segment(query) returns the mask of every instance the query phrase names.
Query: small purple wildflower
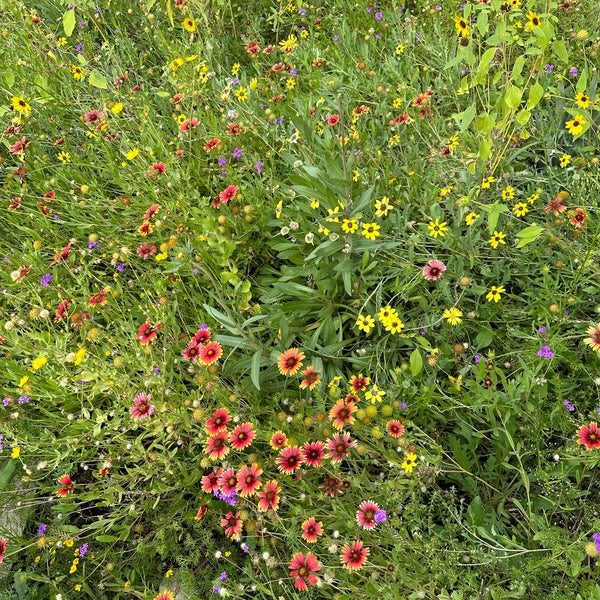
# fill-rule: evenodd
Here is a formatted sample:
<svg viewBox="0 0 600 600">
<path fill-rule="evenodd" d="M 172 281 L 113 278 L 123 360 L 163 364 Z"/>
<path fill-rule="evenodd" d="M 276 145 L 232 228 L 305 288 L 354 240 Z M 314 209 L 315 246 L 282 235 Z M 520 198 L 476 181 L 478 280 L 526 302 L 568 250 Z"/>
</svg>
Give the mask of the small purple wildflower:
<svg viewBox="0 0 600 600">
<path fill-rule="evenodd" d="M 551 74 L 553 71 L 555 67 L 555 65 L 550 63 L 547 63 L 545 66 L 545 71 L 547 74 Z"/>
<path fill-rule="evenodd" d="M 249 548 L 247 544 L 243 543 L 242 543 L 240 547 L 244 553 L 248 553 L 249 552 Z"/>
<path fill-rule="evenodd" d="M 225 157 L 221 156 L 220 158 L 219 156 L 217 163 L 219 166 L 223 166 L 227 163 L 227 159 Z"/>
<path fill-rule="evenodd" d="M 22 404 L 30 402 L 29 401 L 29 397 L 26 395 L 22 395 L 18 397 L 18 403 Z"/>
<path fill-rule="evenodd" d="M 1 433 L 0 435 L 0 451 L 3 450 L 3 446 L 2 441 L 4 438 L 4 437 Z"/>
<path fill-rule="evenodd" d="M 5 407 L 9 406 L 10 402 L 9 398 L 8 397 L 4 397 L 2 401 L 4 407 Z"/>
<path fill-rule="evenodd" d="M 227 578 L 227 574 L 224 570 L 219 576 L 219 580 L 223 581 Z"/>
<path fill-rule="evenodd" d="M 576 67 L 572 67 L 569 69 L 569 73 L 572 77 L 576 77 L 579 73 L 578 69 Z"/>
<path fill-rule="evenodd" d="M 47 273 L 41 278 L 40 283 L 43 287 L 47 287 L 50 283 L 52 280 L 52 275 L 49 273 Z"/>
<path fill-rule="evenodd" d="M 218 594 L 219 592 L 220 594 L 220 589 L 222 589 L 218 586 L 216 585 L 214 586 L 213 587 L 213 592 Z"/>
<path fill-rule="evenodd" d="M 340 37 L 339 39 L 339 35 L 335 34 L 333 37 L 334 42 L 335 41 L 339 41 Z"/>
<path fill-rule="evenodd" d="M 298 10 L 298 14 L 301 16 L 305 16 L 307 11 L 306 10 L 305 8 L 299 8 Z"/>
<path fill-rule="evenodd" d="M 82 54 L 83 50 L 83 44 L 80 43 L 75 46 L 76 53 Z"/>
<path fill-rule="evenodd" d="M 297 70 L 296 68 L 292 68 L 291 70 L 290 68 L 289 74 L 291 77 L 295 77 L 297 74 Z"/>
<path fill-rule="evenodd" d="M 243 156 L 243 152 L 241 148 L 235 148 L 232 153 L 233 158 L 238 159 L 239 159 Z"/>
<path fill-rule="evenodd" d="M 82 557 L 83 557 L 87 554 L 88 550 L 88 543 L 84 543 L 79 549 L 79 556 Z"/>
<path fill-rule="evenodd" d="M 597 552 L 600 552 L 600 534 L 598 533 L 594 533 L 592 537 L 593 537 L 595 543 L 595 547 Z"/>
<path fill-rule="evenodd" d="M 199 269 L 197 268 L 193 268 L 192 271 L 194 274 L 198 274 L 199 273 Z"/>
<path fill-rule="evenodd" d="M 477 354 L 474 356 L 474 360 L 475 364 L 479 364 L 479 363 L 481 360 L 481 355 Z"/>
<path fill-rule="evenodd" d="M 400 408 L 402 409 L 406 409 L 407 407 L 407 403 L 405 402 L 401 402 L 400 404 Z"/>
<path fill-rule="evenodd" d="M 43 523 L 38 526 L 38 537 L 43 537 L 47 529 L 47 524 Z"/>
<path fill-rule="evenodd" d="M 538 332 L 543 334 L 544 333 L 547 331 L 548 327 L 547 326 L 543 326 L 539 328 L 538 327 Z"/>
<path fill-rule="evenodd" d="M 545 345 L 547 346 L 543 346 L 538 352 L 537 355 L 542 357 L 549 358 L 553 358 L 554 354 L 549 346 Z"/>
<path fill-rule="evenodd" d="M 255 165 L 255 169 L 260 175 L 262 172 L 262 167 L 264 166 L 264 162 L 262 161 L 258 161 Z"/>
<path fill-rule="evenodd" d="M 116 268 L 118 272 L 122 272 L 125 268 L 125 264 L 124 263 L 120 263 Z"/>
<path fill-rule="evenodd" d="M 78 26 L 81 28 L 85 27 L 86 23 L 84 21 L 80 21 L 79 23 L 78 21 Z"/>
<path fill-rule="evenodd" d="M 563 403 L 569 412 L 571 412 L 575 411 L 575 407 L 567 400 L 564 400 Z"/>
<path fill-rule="evenodd" d="M 384 509 L 380 509 L 375 513 L 374 518 L 375 522 L 380 523 L 385 522 L 387 519 L 387 513 Z"/>
<path fill-rule="evenodd" d="M 383 18 L 383 14 L 382 12 L 378 12 L 374 14 L 375 19 L 380 20 Z"/>
<path fill-rule="evenodd" d="M 93 249 L 98 247 L 102 244 L 100 242 L 90 241 L 88 243 L 88 249 Z"/>
</svg>

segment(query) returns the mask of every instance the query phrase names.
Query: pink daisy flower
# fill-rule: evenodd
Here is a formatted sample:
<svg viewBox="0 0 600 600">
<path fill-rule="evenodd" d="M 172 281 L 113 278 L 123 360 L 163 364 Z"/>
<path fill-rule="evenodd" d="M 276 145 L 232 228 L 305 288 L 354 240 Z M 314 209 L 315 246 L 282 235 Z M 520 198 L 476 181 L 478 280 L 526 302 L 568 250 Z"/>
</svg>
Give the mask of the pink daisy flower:
<svg viewBox="0 0 600 600">
<path fill-rule="evenodd" d="M 136 420 L 146 418 L 152 415 L 154 411 L 154 406 L 150 404 L 151 396 L 150 394 L 138 393 L 135 397 L 133 401 L 133 406 L 129 410 L 132 418 Z"/>
<path fill-rule="evenodd" d="M 431 260 L 423 269 L 423 276 L 428 280 L 434 281 L 440 278 L 445 270 L 446 270 L 446 266 L 442 262 L 435 260 Z"/>
<path fill-rule="evenodd" d="M 375 528 L 377 524 L 375 517 L 380 508 L 375 502 L 369 501 L 365 501 L 360 504 L 359 509 L 356 514 L 357 523 L 366 530 L 370 530 Z"/>
</svg>

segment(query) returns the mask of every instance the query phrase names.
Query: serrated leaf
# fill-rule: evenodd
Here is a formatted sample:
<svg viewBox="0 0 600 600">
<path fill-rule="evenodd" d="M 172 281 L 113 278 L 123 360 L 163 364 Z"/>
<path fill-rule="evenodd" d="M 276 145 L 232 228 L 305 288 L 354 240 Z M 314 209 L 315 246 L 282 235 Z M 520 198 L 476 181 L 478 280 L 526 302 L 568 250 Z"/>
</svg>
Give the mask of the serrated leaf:
<svg viewBox="0 0 600 600">
<path fill-rule="evenodd" d="M 97 88 L 104 89 L 108 89 L 108 82 L 104 76 L 97 70 L 93 70 L 90 74 L 88 80 L 91 85 Z"/>
<path fill-rule="evenodd" d="M 75 27 L 76 22 L 75 17 L 75 9 L 68 9 L 63 15 L 62 24 L 63 22 L 63 28 L 66 36 L 70 37 Z"/>
</svg>

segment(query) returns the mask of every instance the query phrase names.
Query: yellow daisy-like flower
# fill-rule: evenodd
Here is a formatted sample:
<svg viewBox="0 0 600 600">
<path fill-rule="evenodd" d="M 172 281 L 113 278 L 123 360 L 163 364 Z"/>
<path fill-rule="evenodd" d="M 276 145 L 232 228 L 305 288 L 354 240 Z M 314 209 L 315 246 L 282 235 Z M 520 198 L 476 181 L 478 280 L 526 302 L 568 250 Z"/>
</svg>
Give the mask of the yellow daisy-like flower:
<svg viewBox="0 0 600 600">
<path fill-rule="evenodd" d="M 493 248 L 497 248 L 500 244 L 506 244 L 505 239 L 506 235 L 502 232 L 494 231 L 493 235 L 489 238 L 489 243 Z"/>
<path fill-rule="evenodd" d="M 395 53 L 397 56 L 403 54 L 405 49 L 405 48 L 404 44 L 400 43 L 396 45 L 395 52 Z"/>
<path fill-rule="evenodd" d="M 567 154 L 563 154 L 560 158 L 560 166 L 561 168 L 565 168 L 571 161 L 571 155 Z"/>
<path fill-rule="evenodd" d="M 310 204 L 310 208 L 312 209 L 316 209 L 320 207 L 320 202 L 318 199 L 312 198 L 311 199 Z"/>
<path fill-rule="evenodd" d="M 393 334 L 399 333 L 405 326 L 403 322 L 396 316 L 393 318 L 388 319 L 384 326 L 385 330 Z"/>
<path fill-rule="evenodd" d="M 444 237 L 448 229 L 447 222 L 440 222 L 438 218 L 436 218 L 435 221 L 431 221 L 428 225 L 429 231 L 429 235 L 435 238 L 439 237 Z"/>
<path fill-rule="evenodd" d="M 59 153 L 57 157 L 59 161 L 60 161 L 64 164 L 67 164 L 71 162 L 71 157 L 70 153 L 63 151 Z"/>
<path fill-rule="evenodd" d="M 236 90 L 235 95 L 237 99 L 241 101 L 245 101 L 249 98 L 249 94 L 248 90 L 244 87 L 241 87 Z"/>
<path fill-rule="evenodd" d="M 22 112 L 28 115 L 31 111 L 31 106 L 27 103 L 23 97 L 19 96 L 13 96 L 11 99 L 11 106 L 14 111 L 18 112 Z"/>
<path fill-rule="evenodd" d="M 491 184 L 491 183 L 495 182 L 495 177 L 492 176 L 484 178 L 481 184 L 481 189 L 486 189 L 490 188 Z"/>
<path fill-rule="evenodd" d="M 123 103 L 119 102 L 118 102 L 114 104 L 113 104 L 110 110 L 114 115 L 118 115 L 123 111 L 124 107 Z"/>
<path fill-rule="evenodd" d="M 538 15 L 534 11 L 530 10 L 527 14 L 526 16 L 528 20 L 528 25 L 527 25 L 529 29 L 537 28 L 541 26 L 541 21 Z"/>
<path fill-rule="evenodd" d="M 381 402 L 386 393 L 384 390 L 380 390 L 377 385 L 373 385 L 365 394 L 365 399 L 370 401 L 374 404 L 376 402 Z"/>
<path fill-rule="evenodd" d="M 456 32 L 459 37 L 468 37 L 470 33 L 470 29 L 469 22 L 464 18 L 459 16 L 455 16 L 454 21 Z"/>
<path fill-rule="evenodd" d="M 513 209 L 513 213 L 518 217 L 522 217 L 526 215 L 529 211 L 528 205 L 524 202 L 520 202 L 515 205 Z"/>
<path fill-rule="evenodd" d="M 376 223 L 363 223 L 362 228 L 361 235 L 368 239 L 373 241 L 380 236 L 380 225 Z"/>
<path fill-rule="evenodd" d="M 393 205 L 390 203 L 390 199 L 387 197 L 383 197 L 383 198 L 375 202 L 376 212 L 376 216 L 380 217 L 387 216 L 389 212 L 393 209 Z"/>
<path fill-rule="evenodd" d="M 196 25 L 193 19 L 189 17 L 183 20 L 183 27 L 186 31 L 190 32 L 194 32 L 196 29 Z"/>
<path fill-rule="evenodd" d="M 507 186 L 504 190 L 502 190 L 501 196 L 503 200 L 510 200 L 514 199 L 515 195 L 515 190 L 511 186 Z"/>
<path fill-rule="evenodd" d="M 126 156 L 127 160 L 131 161 L 135 159 L 138 155 L 139 154 L 139 150 L 138 148 L 134 148 L 127 152 Z"/>
<path fill-rule="evenodd" d="M 405 460 L 402 464 L 401 467 L 405 472 L 406 473 L 411 473 L 416 464 L 417 455 L 414 453 L 408 453 Z"/>
<path fill-rule="evenodd" d="M 378 314 L 378 318 L 381 323 L 385 326 L 391 321 L 399 318 L 397 311 L 389 305 L 381 308 Z"/>
<path fill-rule="evenodd" d="M 72 65 L 71 68 L 71 72 L 75 80 L 82 80 L 85 76 L 84 70 L 79 66 L 77 65 Z"/>
<path fill-rule="evenodd" d="M 490 290 L 486 296 L 488 303 L 493 301 L 497 303 L 501 300 L 501 294 L 505 292 L 504 286 L 492 286 Z"/>
<path fill-rule="evenodd" d="M 356 326 L 362 331 L 368 334 L 373 327 L 374 327 L 375 323 L 374 319 L 369 315 L 359 315 L 359 316 L 356 322 Z"/>
<path fill-rule="evenodd" d="M 540 194 L 536 192 L 535 192 L 528 197 L 527 200 L 529 204 L 533 204 L 534 202 L 540 198 Z"/>
<path fill-rule="evenodd" d="M 45 356 L 41 356 L 36 358 L 32 361 L 31 370 L 35 372 L 36 371 L 43 367 L 48 361 L 47 357 Z"/>
<path fill-rule="evenodd" d="M 583 129 L 586 122 L 582 115 L 577 115 L 573 119 L 566 122 L 565 126 L 568 132 L 575 137 L 583 133 Z"/>
<path fill-rule="evenodd" d="M 590 98 L 584 93 L 586 92 L 579 92 L 575 97 L 575 101 L 578 106 L 583 109 L 587 109 L 590 104 Z"/>
<path fill-rule="evenodd" d="M 467 225 L 467 226 L 471 226 L 480 216 L 481 215 L 475 212 L 471 212 L 465 216 L 465 221 Z"/>
<path fill-rule="evenodd" d="M 452 307 L 449 309 L 445 309 L 443 314 L 443 318 L 445 318 L 450 325 L 455 326 L 462 322 L 461 318 L 463 315 L 462 311 L 456 307 Z"/>
<path fill-rule="evenodd" d="M 341 225 L 342 231 L 346 234 L 353 234 L 357 231 L 359 226 L 357 220 L 353 218 L 354 219 L 344 219 Z"/>
<path fill-rule="evenodd" d="M 279 46 L 282 52 L 289 53 L 293 51 L 297 46 L 297 37 L 292 34 L 285 40 L 279 41 Z"/>
</svg>

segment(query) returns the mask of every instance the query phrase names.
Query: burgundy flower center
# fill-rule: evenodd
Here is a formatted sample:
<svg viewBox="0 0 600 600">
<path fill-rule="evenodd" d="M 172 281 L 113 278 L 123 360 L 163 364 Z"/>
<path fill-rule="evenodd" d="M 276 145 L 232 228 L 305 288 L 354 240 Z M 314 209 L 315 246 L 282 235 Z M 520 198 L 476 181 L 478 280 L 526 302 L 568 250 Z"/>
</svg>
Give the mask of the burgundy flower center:
<svg viewBox="0 0 600 600">
<path fill-rule="evenodd" d="M 308 572 L 308 570 L 304 565 L 299 568 L 298 573 L 301 577 L 304 577 Z"/>
<path fill-rule="evenodd" d="M 361 558 L 361 554 L 359 551 L 353 550 L 350 555 L 350 557 L 351 561 L 355 562 L 357 561 Z"/>
<path fill-rule="evenodd" d="M 431 267 L 430 270 L 430 275 L 436 277 L 440 275 L 440 269 L 437 267 Z"/>
<path fill-rule="evenodd" d="M 335 446 L 335 451 L 337 454 L 341 454 L 345 453 L 346 449 L 346 445 L 344 443 L 340 443 Z"/>
<path fill-rule="evenodd" d="M 254 483 L 255 479 L 252 475 L 248 475 L 245 479 L 245 483 L 249 485 L 253 483 Z"/>
<path fill-rule="evenodd" d="M 287 457 L 286 462 L 287 465 L 291 467 L 295 466 L 297 465 L 299 460 L 298 456 L 294 455 Z"/>
<path fill-rule="evenodd" d="M 214 438 L 213 447 L 216 448 L 220 448 L 223 444 L 223 440 L 220 438 Z"/>
<path fill-rule="evenodd" d="M 590 432 L 588 436 L 589 441 L 594 442 L 596 441 L 598 437 L 596 433 L 594 433 Z"/>
<path fill-rule="evenodd" d="M 274 491 L 270 490 L 267 492 L 266 493 L 265 498 L 270 502 L 271 502 L 276 498 L 276 494 Z"/>
<path fill-rule="evenodd" d="M 228 519 L 228 525 L 231 527 L 235 527 L 237 524 L 237 518 L 234 516 L 233 516 Z"/>
<path fill-rule="evenodd" d="M 307 457 L 311 460 L 319 459 L 320 455 L 319 451 L 315 449 L 312 449 L 307 452 Z"/>
<path fill-rule="evenodd" d="M 237 439 L 239 442 L 243 442 L 246 441 L 247 437 L 248 437 L 246 433 L 245 432 L 241 432 L 237 435 Z"/>
<path fill-rule="evenodd" d="M 287 368 L 291 369 L 295 367 L 297 365 L 297 361 L 298 362 L 296 357 L 291 357 L 287 359 L 285 364 Z"/>
<path fill-rule="evenodd" d="M 228 480 L 228 485 L 231 487 L 235 486 L 237 482 L 236 478 L 234 477 L 230 477 Z"/>
<path fill-rule="evenodd" d="M 375 514 L 374 511 L 369 509 L 370 510 L 365 511 L 364 516 L 364 517 L 366 521 L 370 521 L 373 520 L 374 514 Z"/>
</svg>

